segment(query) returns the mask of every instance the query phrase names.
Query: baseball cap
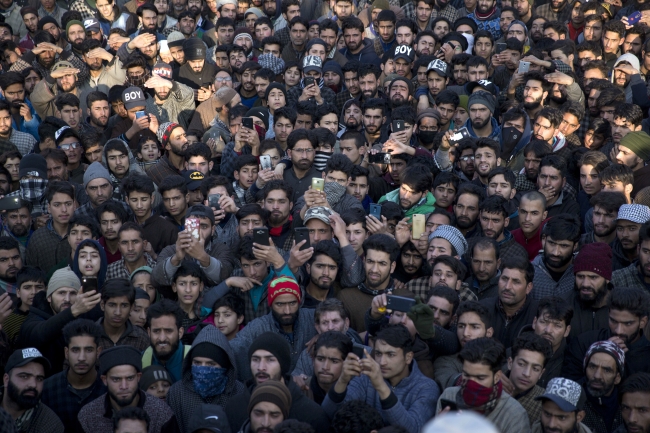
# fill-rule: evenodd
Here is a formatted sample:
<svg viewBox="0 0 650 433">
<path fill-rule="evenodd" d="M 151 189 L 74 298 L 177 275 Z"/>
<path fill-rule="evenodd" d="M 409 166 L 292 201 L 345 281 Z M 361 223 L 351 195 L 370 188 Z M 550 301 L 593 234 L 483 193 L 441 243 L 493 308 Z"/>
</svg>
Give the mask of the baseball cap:
<svg viewBox="0 0 650 433">
<path fill-rule="evenodd" d="M 5 372 L 8 372 L 14 368 L 23 366 L 29 363 L 34 362 L 38 362 L 42 364 L 47 371 L 51 366 L 49 360 L 43 356 L 41 352 L 37 348 L 29 348 L 19 349 L 13 352 L 9 358 L 5 366 Z"/>
<path fill-rule="evenodd" d="M 322 59 L 318 56 L 309 55 L 304 57 L 303 62 L 303 72 L 316 71 L 322 73 Z"/>
<path fill-rule="evenodd" d="M 186 185 L 189 191 L 193 191 L 199 188 L 201 184 L 205 177 L 203 173 L 199 171 L 189 170 L 185 170 L 181 173 L 184 178 Z"/>
<path fill-rule="evenodd" d="M 650 208 L 647 206 L 639 204 L 625 204 L 620 207 L 616 221 L 620 220 L 624 220 L 631 221 L 638 224 L 643 224 L 650 220 Z"/>
<path fill-rule="evenodd" d="M 59 61 L 53 66 L 52 71 L 53 72 L 59 69 L 64 68 L 75 68 L 75 66 L 71 63 L 67 61 Z"/>
<path fill-rule="evenodd" d="M 409 46 L 405 45 L 399 45 L 395 47 L 394 54 L 394 60 L 397 60 L 399 58 L 405 59 L 406 61 L 410 63 L 414 61 L 415 55 L 413 48 Z"/>
<path fill-rule="evenodd" d="M 466 87 L 467 93 L 471 95 L 475 88 L 479 87 L 486 91 L 490 92 L 492 95 L 496 96 L 498 92 L 498 88 L 495 84 L 488 80 L 480 80 L 468 83 L 467 83 Z"/>
<path fill-rule="evenodd" d="M 153 75 L 157 75 L 160 77 L 165 78 L 171 80 L 172 78 L 172 68 L 168 63 L 162 62 L 157 62 L 154 66 L 152 72 Z"/>
<path fill-rule="evenodd" d="M 227 417 L 224 411 L 220 406 L 212 404 L 201 404 L 193 413 L 188 422 L 187 433 L 192 433 L 206 430 L 215 433 L 230 433 L 231 431 Z"/>
<path fill-rule="evenodd" d="M 569 412 L 574 412 L 582 409 L 585 401 L 586 397 L 582 391 L 582 387 L 577 383 L 569 379 L 558 377 L 550 380 L 543 395 L 536 397 L 536 400 L 549 400 L 555 403 L 562 411 Z"/>
<path fill-rule="evenodd" d="M 139 87 L 134 86 L 128 88 L 123 91 L 122 96 L 122 100 L 127 110 L 140 106 L 144 106 L 146 99 L 144 95 L 143 90 Z"/>
<path fill-rule="evenodd" d="M 213 225 L 215 223 L 213 210 L 209 207 L 204 205 L 198 204 L 200 205 L 194 205 L 189 208 L 186 213 L 186 217 L 193 216 L 206 218 L 210 219 Z"/>
<path fill-rule="evenodd" d="M 101 30 L 99 21 L 95 18 L 90 18 L 85 20 L 84 20 L 83 24 L 86 32 L 95 32 L 99 33 Z"/>
<path fill-rule="evenodd" d="M 436 60 L 431 61 L 427 67 L 427 73 L 430 71 L 434 71 L 438 73 L 439 75 L 443 77 L 447 77 L 447 73 L 448 67 L 447 63 L 439 59 L 434 59 Z"/>
<path fill-rule="evenodd" d="M 303 220 L 303 224 L 306 225 L 307 221 L 311 219 L 318 219 L 328 225 L 330 224 L 329 217 L 334 213 L 331 209 L 321 206 L 311 208 L 306 211 L 305 216 Z"/>
</svg>

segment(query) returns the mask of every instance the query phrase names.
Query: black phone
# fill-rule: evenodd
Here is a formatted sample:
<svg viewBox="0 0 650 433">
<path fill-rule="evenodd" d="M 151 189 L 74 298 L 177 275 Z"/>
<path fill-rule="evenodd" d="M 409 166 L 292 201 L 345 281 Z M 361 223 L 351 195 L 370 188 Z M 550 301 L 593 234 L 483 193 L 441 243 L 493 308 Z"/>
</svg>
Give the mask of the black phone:
<svg viewBox="0 0 650 433">
<path fill-rule="evenodd" d="M 219 200 L 221 196 L 220 194 L 212 194 L 208 196 L 208 202 L 210 207 L 216 210 L 220 210 Z"/>
<path fill-rule="evenodd" d="M 261 244 L 259 245 L 269 246 L 269 233 L 268 228 L 262 227 L 264 228 L 255 228 L 253 231 L 253 237 L 254 243 Z"/>
<path fill-rule="evenodd" d="M 97 277 L 82 277 L 81 283 L 83 293 L 92 291 L 93 290 L 97 291 L 98 289 L 98 281 Z"/>
<path fill-rule="evenodd" d="M 399 119 L 397 120 L 393 120 L 392 123 L 392 132 L 400 132 L 404 130 L 405 130 L 405 124 L 404 120 Z"/>
<path fill-rule="evenodd" d="M 0 211 L 4 211 L 20 209 L 22 206 L 22 201 L 20 197 L 12 196 L 10 197 L 8 196 L 0 199 Z"/>
<path fill-rule="evenodd" d="M 379 153 L 369 155 L 369 163 L 390 164 L 391 159 L 390 154 L 390 153 L 381 152 L 377 152 Z"/>
<path fill-rule="evenodd" d="M 368 354 L 371 354 L 372 348 L 358 343 L 353 343 L 353 353 L 359 357 L 361 359 L 365 357 L 364 350 L 368 352 Z"/>
<path fill-rule="evenodd" d="M 243 117 L 242 120 L 242 126 L 243 126 L 249 129 L 254 130 L 254 126 L 253 119 L 250 117 Z"/>
<path fill-rule="evenodd" d="M 372 204 L 371 202 L 370 207 L 370 215 L 375 217 L 377 220 L 381 221 L 381 212 L 382 206 L 378 204 Z"/>
<path fill-rule="evenodd" d="M 315 84 L 315 79 L 312 77 L 305 77 L 304 80 L 304 86 L 306 87 Z"/>
<path fill-rule="evenodd" d="M 440 399 L 441 409 L 444 409 L 449 406 L 451 411 L 458 411 L 458 406 L 456 402 L 451 400 L 450 400 L 442 398 Z"/>
<path fill-rule="evenodd" d="M 411 307 L 415 305 L 416 301 L 413 299 L 407 297 L 388 295 L 386 297 L 387 300 L 386 309 L 390 310 L 403 312 L 407 312 L 411 311 Z"/>
<path fill-rule="evenodd" d="M 496 54 L 500 54 L 501 53 L 505 50 L 507 46 L 506 43 L 500 42 L 499 41 L 496 45 Z"/>
<path fill-rule="evenodd" d="M 294 235 L 295 243 L 298 244 L 304 240 L 306 240 L 305 244 L 301 246 L 299 250 L 304 250 L 311 247 L 310 246 L 309 229 L 305 227 L 300 227 L 302 228 L 295 228 L 294 231 Z"/>
</svg>

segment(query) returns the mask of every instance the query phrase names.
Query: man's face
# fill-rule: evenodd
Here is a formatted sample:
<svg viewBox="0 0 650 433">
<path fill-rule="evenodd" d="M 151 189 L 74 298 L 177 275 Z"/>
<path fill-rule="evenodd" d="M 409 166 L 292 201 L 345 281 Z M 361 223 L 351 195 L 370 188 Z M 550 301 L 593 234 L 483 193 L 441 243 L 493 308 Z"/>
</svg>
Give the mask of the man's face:
<svg viewBox="0 0 650 433">
<path fill-rule="evenodd" d="M 108 326 L 119 328 L 125 325 L 130 313 L 132 306 L 127 296 L 108 298 L 106 301 L 101 301 L 100 305 L 104 314 L 104 323 Z"/>
<path fill-rule="evenodd" d="M 349 178 L 348 183 L 347 189 L 347 193 L 355 197 L 358 201 L 363 201 L 369 190 L 368 178 L 364 176 L 357 176 L 355 179 Z M 343 151 L 343 143 L 341 143 L 341 148 Z M 356 149 L 355 144 L 351 145 Z"/>
<path fill-rule="evenodd" d="M 322 221 L 315 218 L 310 220 L 304 225 L 309 229 L 310 244 L 314 245 L 322 240 L 331 240 L 333 235 L 332 229 L 329 225 Z"/>
<path fill-rule="evenodd" d="M 566 412 L 561 409 L 553 401 L 547 400 L 543 401 L 541 415 L 541 424 L 543 433 L 571 433 L 577 431 L 579 422 L 584 415 L 584 412 Z M 578 418 L 580 415 L 580 420 Z"/>
<path fill-rule="evenodd" d="M 12 402 L 14 407 L 20 410 L 26 410 L 34 408 L 39 403 L 45 377 L 44 366 L 38 362 L 31 362 L 23 366 L 13 368 L 9 373 L 5 373 L 3 380 L 4 386 L 7 393 L 8 400 Z"/>
<path fill-rule="evenodd" d="M 343 369 L 343 357 L 341 353 L 338 349 L 321 346 L 316 353 L 314 358 L 313 365 L 314 373 L 320 386 L 332 386 L 339 378 Z"/>
<path fill-rule="evenodd" d="M 585 305 L 590 306 L 596 305 L 600 303 L 608 293 L 608 281 L 594 272 L 582 271 L 576 273 L 575 278 L 576 287 L 580 301 Z"/>
<path fill-rule="evenodd" d="M 593 397 L 598 397 L 609 396 L 615 387 L 621 381 L 621 377 L 619 373 L 615 359 L 609 354 L 599 352 L 592 355 L 587 363 L 585 374 L 587 379 L 586 384 L 586 388 Z"/>
<path fill-rule="evenodd" d="M 456 64 L 458 65 L 453 65 L 453 76 L 455 81 L 457 85 L 463 85 L 467 82 L 468 78 L 467 70 L 467 66 L 462 64 Z"/>
<path fill-rule="evenodd" d="M 618 213 L 617 211 L 610 211 L 596 204 L 593 209 L 593 213 L 592 222 L 594 226 L 594 235 L 601 237 L 606 237 L 612 234 L 616 229 L 616 220 Z"/>
<path fill-rule="evenodd" d="M 171 0 L 172 5 L 174 10 L 177 15 L 186 10 L 187 8 L 188 0 Z"/>
<path fill-rule="evenodd" d="M 500 260 L 497 259 L 496 255 L 496 251 L 492 248 L 483 249 L 479 248 L 475 248 L 472 255 L 471 264 L 472 272 L 476 279 L 480 284 L 484 284 L 497 275 L 498 268 L 500 264 Z"/>
<path fill-rule="evenodd" d="M 474 129 L 481 129 L 487 126 L 491 122 L 492 114 L 486 106 L 481 104 L 475 103 L 470 107 L 469 112 L 470 116 L 470 120 Z"/>
<path fill-rule="evenodd" d="M 312 165 L 315 157 L 315 153 L 312 144 L 309 140 L 301 140 L 296 143 L 294 148 L 288 151 L 288 152 L 293 164 L 301 170 L 305 170 L 309 169 Z"/>
<path fill-rule="evenodd" d="M 516 193 L 516 191 L 513 186 L 508 182 L 502 174 L 492 176 L 488 181 L 487 196 L 497 195 L 502 197 L 507 200 L 512 199 Z"/>
<path fill-rule="evenodd" d="M 19 209 L 15 210 L 8 211 L 5 219 L 7 226 L 9 230 L 14 236 L 18 237 L 22 237 L 26 235 L 29 231 L 32 221 L 30 211 L 25 207 Z"/>
<path fill-rule="evenodd" d="M 111 198 L 113 192 L 113 188 L 111 184 L 107 179 L 101 178 L 97 178 L 92 180 L 88 183 L 86 187 L 86 191 L 89 197 L 91 203 L 95 208 Z"/>
<path fill-rule="evenodd" d="M 351 51 L 357 51 L 363 44 L 363 40 L 362 33 L 357 29 L 348 28 L 343 31 L 343 35 L 346 47 Z"/>
<path fill-rule="evenodd" d="M 500 16 L 499 23 L 502 33 L 507 33 L 508 29 L 510 25 L 515 19 L 513 11 L 502 11 Z"/>
<path fill-rule="evenodd" d="M 92 369 L 94 369 L 101 351 L 98 348 L 93 337 L 86 335 L 71 337 L 69 344 L 64 349 L 65 358 L 69 366 L 71 371 L 80 376 L 87 374 Z"/>
<path fill-rule="evenodd" d="M 351 1 L 347 0 L 337 0 L 334 7 L 334 12 L 339 20 L 342 20 L 352 15 L 354 8 Z"/>
<path fill-rule="evenodd" d="M 345 108 L 343 115 L 343 121 L 346 128 L 351 129 L 357 129 L 361 126 L 362 122 L 362 112 L 360 107 L 356 104 L 349 104 L 347 108 Z"/>
<path fill-rule="evenodd" d="M 39 19 L 38 16 L 32 13 L 28 13 L 24 15 L 23 14 L 22 20 L 29 33 L 33 35 L 37 31 L 38 23 Z"/>
<path fill-rule="evenodd" d="M 303 47 L 307 40 L 307 28 L 303 25 L 297 22 L 290 30 L 290 39 L 292 43 L 295 47 Z"/>
<path fill-rule="evenodd" d="M 282 411 L 277 405 L 268 401 L 261 401 L 254 406 L 250 412 L 250 427 L 251 431 L 259 433 L 270 433 L 274 431 L 275 426 L 283 422 L 284 418 Z"/>
<path fill-rule="evenodd" d="M 525 108 L 532 109 L 538 108 L 539 106 L 543 104 L 544 99 L 548 96 L 548 92 L 544 91 L 543 87 L 541 82 L 537 80 L 528 80 L 524 88 L 524 104 Z"/>
<path fill-rule="evenodd" d="M 617 117 L 612 124 L 612 134 L 614 143 L 618 144 L 619 153 L 616 156 L 616 162 L 627 166 L 633 169 L 639 165 L 643 164 L 643 160 L 639 157 L 627 147 L 619 144 L 621 139 L 636 128 L 632 125 L 619 117 Z"/>
<path fill-rule="evenodd" d="M 449 33 L 449 26 L 447 22 L 443 21 L 438 21 L 435 25 L 433 29 L 434 34 L 440 39 L 441 39 Z"/>
<path fill-rule="evenodd" d="M 406 163 L 404 160 L 398 159 L 391 159 L 391 161 L 389 165 L 389 172 L 391 176 L 391 177 L 395 182 L 399 181 L 399 177 L 406 167 Z"/>
<path fill-rule="evenodd" d="M 490 56 L 492 51 L 493 45 L 492 41 L 486 37 L 478 37 L 475 43 L 474 48 L 476 55 L 488 59 Z M 479 69 L 486 69 L 482 64 L 478 67 L 473 67 L 474 70 Z M 477 80 L 472 80 L 471 75 L 468 81 L 475 81 Z"/>
<path fill-rule="evenodd" d="M 349 242 L 357 253 L 362 252 L 362 245 L 368 235 L 367 231 L 361 223 L 357 223 L 353 224 L 346 225 L 346 236 Z"/>
<path fill-rule="evenodd" d="M 22 260 L 20 253 L 17 249 L 12 249 L 8 250 L 0 250 L 0 279 L 7 281 L 15 281 L 18 271 L 23 267 Z"/>
<path fill-rule="evenodd" d="M 179 346 L 179 341 L 183 334 L 183 328 L 177 328 L 176 319 L 174 315 L 163 315 L 159 317 L 151 319 L 150 326 L 147 330 L 151 342 L 151 346 L 157 359 L 164 361 L 169 360 L 175 353 Z"/>
<path fill-rule="evenodd" d="M 73 198 L 66 194 L 62 193 L 55 193 L 48 206 L 48 211 L 52 216 L 53 220 L 62 225 L 67 225 L 75 209 L 75 204 Z"/>
<path fill-rule="evenodd" d="M 68 236 L 68 242 L 72 250 L 76 250 L 81 242 L 88 239 L 92 239 L 92 232 L 90 228 L 86 226 L 78 224 L 79 225 L 74 225 L 70 228 L 70 232 Z M 79 271 L 83 272 L 84 270 L 82 266 L 80 266 L 81 270 Z M 83 259 L 79 259 L 80 263 L 81 263 Z M 81 250 L 79 253 L 81 254 Z"/>
<path fill-rule="evenodd" d="M 344 72 L 344 78 L 345 84 L 349 92 L 353 95 L 358 95 L 360 92 L 360 85 L 357 71 L 350 71 L 348 72 Z M 320 45 L 316 45 L 314 46 L 320 47 Z"/>
<path fill-rule="evenodd" d="M 415 48 L 416 53 L 418 56 L 429 55 L 433 54 L 436 43 L 433 37 L 429 36 L 422 36 L 416 45 Z M 427 20 L 428 23 L 428 17 Z M 383 72 L 386 73 L 386 71 Z"/>
<path fill-rule="evenodd" d="M 51 307 L 53 311 L 57 314 L 66 309 L 70 308 L 75 301 L 77 297 L 77 293 L 75 289 L 68 287 L 62 287 L 58 289 L 47 298 L 47 300 Z"/>
<path fill-rule="evenodd" d="M 68 105 L 64 105 L 60 111 L 60 118 L 65 122 L 73 129 L 77 129 L 80 123 L 81 119 L 81 112 L 79 107 L 72 106 Z M 74 136 L 69 138 L 78 142 L 78 141 Z M 81 152 L 84 149 L 80 146 Z M 65 138 L 64 140 L 62 143 L 65 143 Z"/>
<path fill-rule="evenodd" d="M 476 166 L 476 170 L 481 177 L 486 177 L 490 171 L 500 164 L 500 158 L 497 158 L 496 154 L 494 150 L 488 147 L 480 147 L 475 151 L 474 156 L 474 162 Z M 509 199 L 509 197 L 505 197 L 503 198 Z"/>
<path fill-rule="evenodd" d="M 432 239 L 429 243 L 427 254 L 427 261 L 429 265 L 433 265 L 434 259 L 442 255 L 448 255 L 452 256 L 454 255 L 451 243 L 445 239 L 436 237 Z M 435 268 L 434 270 L 434 277 L 435 275 Z"/>
<path fill-rule="evenodd" d="M 227 26 L 221 26 L 217 28 L 217 36 L 219 45 L 228 44 L 232 44 L 234 37 L 234 27 L 229 25 Z M 233 63 L 231 57 L 231 66 Z"/>
<path fill-rule="evenodd" d="M 110 398 L 114 402 L 120 407 L 125 407 L 131 405 L 139 391 L 138 385 L 141 375 L 134 366 L 128 365 L 121 365 L 111 368 L 105 375 L 101 376 L 102 380 L 107 387 L 107 391 Z"/>
<path fill-rule="evenodd" d="M 377 340 L 372 354 L 373 358 L 380 366 L 382 376 L 384 380 L 388 380 L 402 376 L 407 368 L 408 369 L 413 357 L 413 353 L 409 352 L 405 354 L 403 349 L 391 346 L 382 340 Z"/>
<path fill-rule="evenodd" d="M 118 231 L 122 224 L 121 220 L 116 215 L 111 212 L 104 212 L 99 216 L 100 224 L 100 230 L 103 237 L 107 240 L 113 241 L 117 239 Z"/>
<path fill-rule="evenodd" d="M 568 326 L 563 320 L 553 319 L 547 312 L 543 312 L 540 316 L 534 318 L 532 326 L 536 335 L 540 336 L 546 340 L 551 344 L 554 351 L 559 348 L 563 340 L 570 333 L 570 325 Z"/>
<path fill-rule="evenodd" d="M 241 67 L 246 60 L 246 57 L 244 53 L 240 51 L 233 51 L 229 57 L 229 62 L 233 69 L 237 69 Z M 248 81 L 250 84 L 251 80 L 250 73 L 249 74 Z M 247 91 L 251 91 L 251 89 L 246 89 Z M 249 72 L 248 70 L 243 73 Z M 252 75 L 254 76 L 254 72 Z M 242 77 L 243 80 L 243 74 Z"/>
<path fill-rule="evenodd" d="M 397 45 L 405 45 L 412 46 L 415 38 L 415 34 L 412 31 L 409 26 L 401 26 L 397 28 L 396 37 Z"/>
<path fill-rule="evenodd" d="M 23 103 L 25 99 L 25 89 L 24 85 L 20 83 L 16 83 L 9 86 L 2 92 L 7 102 L 11 104 L 15 102 L 19 103 Z"/>
<path fill-rule="evenodd" d="M 33 90 L 35 86 L 41 79 L 37 72 L 33 69 L 25 79 L 25 89 L 30 95 Z"/>
<path fill-rule="evenodd" d="M 486 329 L 486 327 L 479 315 L 474 312 L 466 312 L 459 317 L 457 323 L 457 334 L 461 347 L 464 347 L 467 342 L 480 338 L 487 337 L 491 337 L 492 333 L 492 328 Z"/>
<path fill-rule="evenodd" d="M 395 266 L 395 262 L 391 262 L 389 254 L 381 251 L 373 250 L 368 250 L 366 256 L 364 263 L 366 278 L 366 285 L 373 289 L 379 287 L 386 282 L 390 275 L 394 270 Z"/>
<path fill-rule="evenodd" d="M 276 227 L 282 225 L 288 219 L 290 211 L 293 206 L 293 204 L 290 197 L 287 197 L 286 192 L 280 189 L 270 191 L 264 201 L 264 208 L 270 213 L 269 220 L 271 227 Z"/>
<path fill-rule="evenodd" d="M 638 339 L 642 330 L 646 325 L 648 320 L 647 315 L 641 319 L 629 311 L 617 310 L 610 307 L 609 316 L 609 327 L 611 335 L 621 338 L 625 344 L 628 347 Z"/>
<path fill-rule="evenodd" d="M 645 433 L 650 432 L 650 401 L 648 393 L 644 391 L 637 392 L 627 392 L 622 395 L 621 402 L 621 412 L 624 424 L 628 432 Z"/>
<path fill-rule="evenodd" d="M 639 34 L 627 34 L 624 39 L 623 48 L 624 53 L 631 53 L 635 55 L 635 56 L 639 56 L 641 53 L 643 45 L 643 41 Z"/>
<path fill-rule="evenodd" d="M 619 34 L 612 31 L 606 31 L 602 37 L 603 47 L 604 53 L 611 54 L 615 54 L 619 51 L 619 46 L 625 41 Z"/>
<path fill-rule="evenodd" d="M 395 37 L 395 24 L 390 21 L 380 21 L 378 27 L 379 34 L 382 40 L 386 43 L 392 41 Z"/>
<path fill-rule="evenodd" d="M 503 234 L 504 229 L 506 225 L 507 218 L 500 214 L 494 213 L 490 213 L 485 211 L 481 211 L 479 219 L 483 233 L 487 237 L 496 240 L 500 239 Z"/>
<path fill-rule="evenodd" d="M 127 263 L 137 263 L 144 254 L 145 244 L 138 231 L 133 230 L 126 230 L 119 234 L 119 248 L 123 258 L 124 258 Z"/>
<path fill-rule="evenodd" d="M 558 240 L 554 239 L 549 236 L 543 236 L 542 241 L 544 253 L 544 260 L 547 266 L 553 269 L 561 269 L 568 265 L 572 259 L 575 246 L 574 242 L 567 240 Z"/>
<path fill-rule="evenodd" d="M 337 34 L 334 30 L 330 29 L 321 29 L 320 32 L 320 39 L 322 39 L 327 45 L 327 51 L 329 52 L 336 45 L 337 41 Z"/>
<path fill-rule="evenodd" d="M 300 304 L 297 298 L 291 294 L 282 294 L 275 298 L 271 307 L 273 316 L 281 326 L 292 326 L 295 322 L 298 316 L 298 312 Z"/>
<path fill-rule="evenodd" d="M 601 190 L 601 185 L 599 175 L 597 171 L 590 165 L 582 165 L 580 168 L 580 183 L 583 189 L 587 194 L 591 196 L 597 193 Z"/>
<path fill-rule="evenodd" d="M 78 24 L 74 24 L 69 27 L 68 32 L 67 31 L 68 40 L 76 45 L 80 45 L 86 38 L 85 28 Z"/>
<path fill-rule="evenodd" d="M 169 9 L 169 5 L 168 0 L 154 0 L 153 4 L 156 8 L 159 14 L 163 15 L 167 13 Z M 100 0 L 95 3 L 97 3 L 97 7 L 99 8 L 99 4 L 100 2 L 106 4 L 108 4 L 108 0 Z M 214 4 L 216 8 L 216 1 L 212 0 Z M 111 9 L 112 7 L 112 1 L 111 3 Z M 210 6 L 210 4 L 208 1 L 208 5 Z"/>
<path fill-rule="evenodd" d="M 460 170 L 469 178 L 473 178 L 475 171 L 474 149 L 468 148 L 462 151 L 458 162 Z"/>
<path fill-rule="evenodd" d="M 564 175 L 557 169 L 551 166 L 545 166 L 540 169 L 537 181 L 538 190 L 549 189 L 553 188 L 555 192 L 554 197 L 558 197 L 561 193 L 566 181 Z"/>
<path fill-rule="evenodd" d="M 621 243 L 624 250 L 631 251 L 636 249 L 639 242 L 639 230 L 642 224 L 635 223 L 631 221 L 627 220 L 616 220 L 616 235 Z"/>
<path fill-rule="evenodd" d="M 603 23 L 599 21 L 591 21 L 586 23 L 583 31 L 584 39 L 587 41 L 600 43 L 602 37 L 603 29 Z M 610 46 L 613 45 L 610 40 Z M 619 36 L 615 34 L 617 38 Z"/>
<path fill-rule="evenodd" d="M 567 136 L 575 132 L 580 126 L 580 122 L 576 116 L 569 112 L 563 113 L 563 119 L 560 125 L 559 130 L 566 136 Z"/>
<path fill-rule="evenodd" d="M 273 126 L 276 136 L 276 140 L 282 143 L 286 143 L 287 139 L 289 135 L 294 129 L 293 125 L 290 120 L 284 117 L 274 119 L 274 126 Z"/>
<path fill-rule="evenodd" d="M 119 150 L 110 150 L 106 152 L 106 157 L 109 169 L 116 177 L 121 178 L 125 176 L 128 171 L 130 166 L 129 162 L 128 155 L 123 153 Z"/>
<path fill-rule="evenodd" d="M 402 209 L 406 210 L 410 209 L 414 206 L 419 203 L 425 193 L 416 191 L 411 187 L 402 183 L 399 190 L 399 203 Z"/>
<path fill-rule="evenodd" d="M 430 285 L 434 287 L 440 285 L 446 286 L 456 290 L 457 286 L 459 282 L 458 276 L 451 267 L 444 263 L 437 263 L 433 268 Z M 428 302 L 428 304 L 440 305 L 438 301 L 434 302 Z M 432 260 L 428 262 L 431 264 Z"/>
<path fill-rule="evenodd" d="M 544 370 L 544 364 L 545 358 L 542 353 L 535 351 L 521 349 L 514 358 L 508 360 L 508 365 L 510 369 L 509 379 L 513 384 L 518 393 L 524 392 L 534 387 L 540 378 Z"/>
<path fill-rule="evenodd" d="M 457 221 L 458 229 L 465 230 L 472 228 L 476 223 L 479 212 L 479 197 L 473 194 L 466 193 L 459 196 L 455 205 L 454 206 L 454 211 Z"/>
<path fill-rule="evenodd" d="M 390 87 L 389 98 L 394 107 L 405 105 L 410 100 L 409 87 L 403 80 L 397 80 L 392 83 Z"/>
<path fill-rule="evenodd" d="M 438 95 L 442 90 L 445 90 L 448 82 L 448 79 L 439 75 L 437 72 L 432 70 L 427 73 L 427 85 L 429 89 L 429 93 L 434 96 Z"/>
<path fill-rule="evenodd" d="M 178 24 L 180 30 L 184 35 L 189 36 L 194 32 L 196 23 L 194 19 L 191 17 L 187 17 L 188 16 L 181 18 L 181 19 Z"/>
<path fill-rule="evenodd" d="M 110 114 L 110 107 L 108 101 L 95 101 L 92 105 L 88 110 L 91 122 L 98 126 L 105 127 L 108 121 Z"/>
<path fill-rule="evenodd" d="M 452 204 L 455 199 L 456 195 L 456 188 L 451 182 L 446 184 L 441 184 L 435 187 L 433 194 L 436 201 L 436 206 L 441 208 L 446 209 Z"/>
<path fill-rule="evenodd" d="M 150 10 L 142 10 L 142 16 L 140 19 L 142 26 L 145 30 L 155 30 L 157 27 L 157 14 Z M 182 30 L 184 19 L 180 20 L 181 26 Z"/>
<path fill-rule="evenodd" d="M 518 269 L 504 268 L 499 279 L 498 286 L 498 295 L 503 305 L 510 306 L 515 306 L 525 301 L 527 295 L 532 289 L 532 282 L 528 283 L 527 284 L 525 272 Z"/>
<path fill-rule="evenodd" d="M 338 266 L 336 262 L 326 255 L 321 254 L 316 257 L 313 263 L 307 264 L 306 268 L 310 278 L 311 283 L 320 290 L 329 291 L 332 287 L 338 271 Z"/>
</svg>

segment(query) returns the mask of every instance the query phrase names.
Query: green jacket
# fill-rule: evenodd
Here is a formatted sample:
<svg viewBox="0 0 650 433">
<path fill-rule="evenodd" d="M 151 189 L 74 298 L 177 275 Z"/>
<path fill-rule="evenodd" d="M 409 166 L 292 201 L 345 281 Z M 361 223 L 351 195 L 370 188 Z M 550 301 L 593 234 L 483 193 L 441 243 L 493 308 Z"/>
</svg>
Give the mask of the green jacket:
<svg viewBox="0 0 650 433">
<path fill-rule="evenodd" d="M 435 198 L 431 192 L 427 192 L 427 194 L 415 205 L 409 209 L 405 213 L 405 217 L 411 218 L 410 217 L 415 214 L 422 214 L 426 215 L 431 213 L 434 211 L 435 207 L 434 208 Z M 386 194 L 380 198 L 379 203 L 386 201 L 390 201 L 399 205 L 400 204 L 399 197 L 399 188 Z"/>
</svg>

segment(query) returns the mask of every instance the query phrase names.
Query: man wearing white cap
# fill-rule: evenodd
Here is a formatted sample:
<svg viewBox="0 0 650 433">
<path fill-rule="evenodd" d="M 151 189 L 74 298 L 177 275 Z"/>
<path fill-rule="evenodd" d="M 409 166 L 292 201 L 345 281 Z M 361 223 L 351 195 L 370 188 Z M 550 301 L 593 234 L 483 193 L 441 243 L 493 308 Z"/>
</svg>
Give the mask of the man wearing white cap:
<svg viewBox="0 0 650 433">
<path fill-rule="evenodd" d="M 319 106 L 325 103 L 334 104 L 336 95 L 333 90 L 325 86 L 322 77 L 322 59 L 318 56 L 307 55 L 303 59 L 302 64 L 303 68 L 302 75 L 303 77 L 298 85 L 293 87 L 287 91 L 287 106 L 291 106 L 295 107 L 299 102 L 308 101 L 315 101 Z"/>
<path fill-rule="evenodd" d="M 638 259 L 639 253 L 638 249 L 640 232 L 641 226 L 650 220 L 650 208 L 644 205 L 636 204 L 625 204 L 620 207 L 616 221 L 616 240 L 612 243 L 613 259 L 613 272 L 625 268 L 629 266 Z"/>
</svg>

